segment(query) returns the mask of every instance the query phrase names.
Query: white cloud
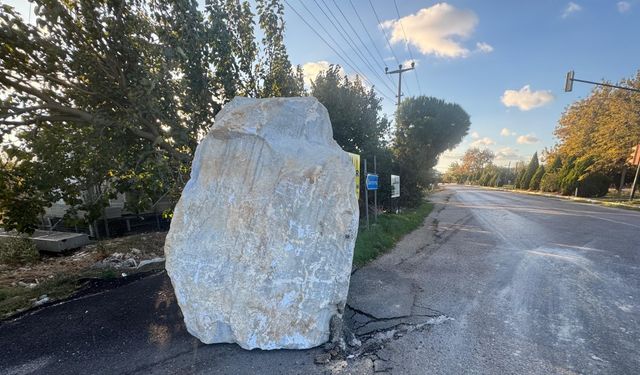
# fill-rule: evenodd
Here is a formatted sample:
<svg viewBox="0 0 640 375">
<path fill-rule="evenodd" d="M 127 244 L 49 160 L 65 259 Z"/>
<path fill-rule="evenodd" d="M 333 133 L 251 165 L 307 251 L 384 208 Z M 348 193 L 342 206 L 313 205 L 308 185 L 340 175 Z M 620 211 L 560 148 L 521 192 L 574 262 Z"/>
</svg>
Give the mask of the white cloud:
<svg viewBox="0 0 640 375">
<path fill-rule="evenodd" d="M 310 85 L 312 80 L 314 80 L 319 73 L 326 70 L 330 67 L 330 63 L 326 61 L 318 61 L 316 62 L 309 62 L 305 63 L 302 67 L 305 84 Z"/>
<path fill-rule="evenodd" d="M 488 137 L 483 137 L 471 142 L 470 146 L 473 147 L 487 146 L 495 144 L 495 141 Z"/>
<path fill-rule="evenodd" d="M 505 147 L 498 150 L 495 155 L 496 155 L 496 160 L 501 161 L 507 161 L 520 160 L 521 156 L 518 154 L 518 150 L 510 147 Z"/>
<path fill-rule="evenodd" d="M 631 4 L 627 1 L 619 1 L 617 4 L 617 8 L 620 13 L 625 13 L 629 11 L 631 7 Z"/>
<path fill-rule="evenodd" d="M 483 42 L 479 42 L 477 43 L 476 44 L 476 51 L 478 52 L 485 53 L 489 53 L 493 51 L 494 49 L 492 46 L 487 43 Z"/>
<path fill-rule="evenodd" d="M 445 172 L 448 168 L 451 163 L 455 162 L 459 162 L 462 157 L 464 153 L 462 146 L 459 146 L 454 149 L 445 151 L 441 154 L 435 167 L 435 169 L 441 172 Z"/>
<path fill-rule="evenodd" d="M 481 137 L 480 136 L 478 132 L 475 131 L 470 134 L 470 135 L 473 139 L 477 139 Z"/>
<path fill-rule="evenodd" d="M 500 133 L 500 135 L 506 137 L 511 136 L 515 136 L 516 134 L 516 132 L 514 132 L 507 128 L 503 128 Z"/>
<path fill-rule="evenodd" d="M 302 65 L 304 81 L 307 86 L 311 86 L 311 81 L 315 79 L 320 72 L 328 70 L 331 64 L 326 61 L 319 61 L 315 62 L 308 62 Z M 341 71 L 344 75 L 344 71 L 341 67 Z"/>
<path fill-rule="evenodd" d="M 532 91 L 529 85 L 526 85 L 519 90 L 505 90 L 505 91 L 501 98 L 503 104 L 508 107 L 516 107 L 523 111 L 527 111 L 547 104 L 552 101 L 554 97 L 551 91 L 546 90 Z"/>
<path fill-rule="evenodd" d="M 452 58 L 465 57 L 471 52 L 459 42 L 470 37 L 478 23 L 478 18 L 474 12 L 470 10 L 458 9 L 446 3 L 439 3 L 427 8 L 422 8 L 416 13 L 403 17 L 399 20 L 391 20 L 383 22 L 380 26 L 391 31 L 391 43 L 397 43 L 404 42 L 403 26 L 409 43 L 413 45 L 423 54 L 432 54 L 439 57 L 445 57 Z"/>
<path fill-rule="evenodd" d="M 520 144 L 533 144 L 539 142 L 539 138 L 538 138 L 533 134 L 529 133 L 531 134 L 523 135 L 519 136 L 517 139 L 517 143 Z"/>
<path fill-rule="evenodd" d="M 566 18 L 571 14 L 578 12 L 582 10 L 582 7 L 576 3 L 572 2 L 569 2 L 564 10 L 563 15 L 562 13 L 562 18 Z"/>
</svg>

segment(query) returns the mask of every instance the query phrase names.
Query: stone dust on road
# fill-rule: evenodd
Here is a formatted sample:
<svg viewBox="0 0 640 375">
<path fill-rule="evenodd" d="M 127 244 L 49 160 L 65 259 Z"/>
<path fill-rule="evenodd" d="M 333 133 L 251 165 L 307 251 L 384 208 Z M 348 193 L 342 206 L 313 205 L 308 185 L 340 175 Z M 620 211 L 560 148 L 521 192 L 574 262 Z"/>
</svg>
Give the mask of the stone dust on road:
<svg viewBox="0 0 640 375">
<path fill-rule="evenodd" d="M 352 275 L 351 301 L 367 301 L 370 306 L 357 306 L 360 311 L 375 311 L 380 303 L 392 310 L 396 306 L 398 319 L 420 325 L 421 310 L 441 318 L 436 325 L 427 325 L 390 340 L 371 356 L 375 364 L 381 357 L 388 372 L 397 374 L 506 373 L 520 374 L 583 373 L 632 374 L 640 367 L 639 284 L 640 242 L 637 238 L 640 221 L 640 213 L 486 189 L 463 187 L 448 187 L 433 197 L 438 205 L 423 227 L 405 238 L 393 251 Z M 375 279 L 385 283 L 384 287 L 368 288 L 363 284 L 375 284 Z M 370 293 L 378 293 L 381 289 L 384 301 L 376 301 Z M 394 286 L 403 296 L 393 297 Z"/>
</svg>

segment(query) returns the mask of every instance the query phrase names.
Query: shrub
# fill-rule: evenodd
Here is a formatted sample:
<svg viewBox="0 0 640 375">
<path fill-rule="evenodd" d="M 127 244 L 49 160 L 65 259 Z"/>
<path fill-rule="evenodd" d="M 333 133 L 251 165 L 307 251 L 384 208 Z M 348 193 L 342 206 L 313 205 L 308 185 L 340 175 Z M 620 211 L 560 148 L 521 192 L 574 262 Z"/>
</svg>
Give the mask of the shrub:
<svg viewBox="0 0 640 375">
<path fill-rule="evenodd" d="M 529 186 L 529 190 L 531 190 L 535 191 L 540 190 L 540 186 L 542 178 L 543 177 L 545 173 L 545 169 L 543 165 L 540 165 L 535 172 L 532 177 Z"/>
<path fill-rule="evenodd" d="M 563 175 L 560 181 L 560 192 L 563 195 L 573 195 L 579 186 L 579 181 L 588 175 L 587 169 L 594 163 L 590 158 L 581 158 L 572 163 L 563 166 L 560 172 Z"/>
<path fill-rule="evenodd" d="M 588 175 L 580 180 L 578 183 L 578 196 L 583 197 L 601 197 L 606 195 L 608 191 L 611 181 L 607 176 L 601 173 L 597 172 Z"/>
<path fill-rule="evenodd" d="M 540 186 L 539 187 L 541 191 L 548 192 L 558 192 L 560 187 L 559 177 L 557 172 L 546 172 L 543 176 L 540 182 Z"/>
<path fill-rule="evenodd" d="M 0 262 L 9 265 L 22 265 L 35 262 L 39 259 L 40 255 L 32 240 L 24 237 L 8 237 L 0 240 Z"/>
</svg>

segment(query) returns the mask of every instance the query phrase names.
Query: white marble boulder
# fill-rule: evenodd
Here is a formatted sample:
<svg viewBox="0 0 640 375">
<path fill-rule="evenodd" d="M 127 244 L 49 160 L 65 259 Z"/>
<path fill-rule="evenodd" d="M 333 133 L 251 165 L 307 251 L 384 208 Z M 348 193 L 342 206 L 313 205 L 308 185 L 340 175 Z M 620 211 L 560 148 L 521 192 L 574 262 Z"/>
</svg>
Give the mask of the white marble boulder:
<svg viewBox="0 0 640 375">
<path fill-rule="evenodd" d="M 354 168 L 349 157 L 334 140 L 327 110 L 314 97 L 253 99 L 237 97 L 216 116 L 215 124 L 197 148 L 190 178 L 176 207 L 165 246 L 166 268 L 171 280 L 189 332 L 205 343 L 236 343 L 246 349 L 303 349 L 317 346 L 329 340 L 331 316 L 341 314 L 346 302 L 358 221 L 358 205 L 355 195 Z"/>
</svg>

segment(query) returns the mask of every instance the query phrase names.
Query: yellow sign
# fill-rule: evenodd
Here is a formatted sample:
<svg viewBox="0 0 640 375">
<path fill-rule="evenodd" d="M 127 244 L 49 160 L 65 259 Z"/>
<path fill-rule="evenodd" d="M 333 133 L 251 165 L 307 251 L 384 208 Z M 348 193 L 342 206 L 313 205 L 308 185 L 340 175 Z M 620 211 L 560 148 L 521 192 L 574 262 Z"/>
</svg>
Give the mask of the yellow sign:
<svg viewBox="0 0 640 375">
<path fill-rule="evenodd" d="M 360 155 L 351 153 L 349 153 L 349 155 L 355 168 L 355 190 L 357 199 L 359 200 L 360 196 Z"/>
</svg>

